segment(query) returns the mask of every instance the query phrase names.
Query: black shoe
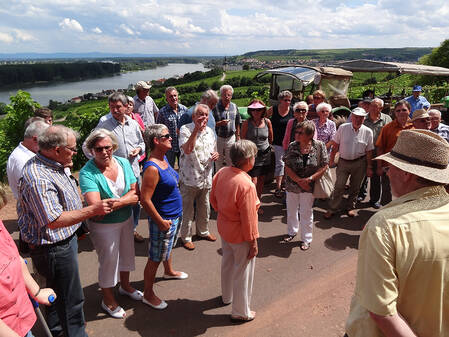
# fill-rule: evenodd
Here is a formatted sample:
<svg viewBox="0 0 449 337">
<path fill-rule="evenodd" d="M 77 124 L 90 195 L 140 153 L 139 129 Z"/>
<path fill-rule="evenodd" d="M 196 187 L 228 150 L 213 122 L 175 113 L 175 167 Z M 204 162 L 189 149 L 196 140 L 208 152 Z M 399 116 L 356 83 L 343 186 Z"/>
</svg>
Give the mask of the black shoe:
<svg viewBox="0 0 449 337">
<path fill-rule="evenodd" d="M 381 208 L 381 204 L 378 202 L 370 202 L 370 204 L 373 208 L 377 209 Z"/>
<path fill-rule="evenodd" d="M 362 196 L 358 196 L 357 199 L 358 202 L 361 202 L 366 198 Z"/>
</svg>

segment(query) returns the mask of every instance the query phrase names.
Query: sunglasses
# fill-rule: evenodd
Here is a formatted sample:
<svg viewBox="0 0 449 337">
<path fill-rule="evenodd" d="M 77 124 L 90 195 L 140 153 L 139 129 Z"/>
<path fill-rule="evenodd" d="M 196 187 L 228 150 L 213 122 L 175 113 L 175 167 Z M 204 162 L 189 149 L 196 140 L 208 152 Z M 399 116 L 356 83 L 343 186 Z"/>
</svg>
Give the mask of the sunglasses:
<svg viewBox="0 0 449 337">
<path fill-rule="evenodd" d="M 305 109 L 297 108 L 299 109 L 295 109 L 294 112 L 297 113 L 305 113 L 308 111 Z"/>
<path fill-rule="evenodd" d="M 163 135 L 157 138 L 163 138 L 168 139 L 172 136 L 169 134 L 170 133 Z"/>
<path fill-rule="evenodd" d="M 112 150 L 112 146 L 103 146 L 101 147 L 95 147 L 94 150 L 95 152 L 100 153 L 104 151 L 102 150 L 106 150 L 106 152 L 110 152 L 108 151 Z"/>
</svg>

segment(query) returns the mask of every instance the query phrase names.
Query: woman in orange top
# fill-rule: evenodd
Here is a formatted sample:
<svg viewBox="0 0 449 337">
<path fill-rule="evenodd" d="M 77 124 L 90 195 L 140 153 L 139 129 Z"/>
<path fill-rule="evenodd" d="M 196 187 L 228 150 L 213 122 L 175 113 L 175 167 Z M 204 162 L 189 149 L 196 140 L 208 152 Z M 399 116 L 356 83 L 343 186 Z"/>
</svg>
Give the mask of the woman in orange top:
<svg viewBox="0 0 449 337">
<path fill-rule="evenodd" d="M 231 322 L 244 322 L 254 320 L 255 312 L 250 310 L 249 303 L 251 298 L 255 261 L 255 257 L 258 253 L 257 240 L 259 236 L 258 229 L 258 218 L 257 211 L 260 205 L 255 186 L 247 172 L 253 168 L 257 149 L 256 145 L 248 140 L 241 140 L 234 143 L 229 151 L 233 166 L 223 168 L 217 172 L 213 179 L 212 188 L 210 195 L 211 204 L 218 214 L 217 223 L 218 230 L 222 240 L 222 257 L 221 276 L 222 298 L 224 304 L 232 304 Z"/>
</svg>

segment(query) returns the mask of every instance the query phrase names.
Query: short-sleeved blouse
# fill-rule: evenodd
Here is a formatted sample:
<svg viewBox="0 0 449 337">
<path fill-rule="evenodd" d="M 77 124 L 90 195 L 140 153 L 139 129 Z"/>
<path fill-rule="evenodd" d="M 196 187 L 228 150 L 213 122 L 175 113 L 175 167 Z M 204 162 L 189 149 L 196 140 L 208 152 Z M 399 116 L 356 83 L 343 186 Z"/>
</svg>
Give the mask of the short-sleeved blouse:
<svg viewBox="0 0 449 337">
<path fill-rule="evenodd" d="M 310 176 L 317 172 L 317 170 L 328 164 L 328 155 L 324 143 L 318 140 L 312 140 L 312 146 L 308 155 L 304 157 L 300 150 L 299 142 L 295 141 L 290 144 L 283 158 L 285 165 L 291 169 L 301 178 L 305 178 Z M 287 175 L 286 182 L 286 189 L 287 191 L 296 193 L 305 192 L 302 188 Z"/>
</svg>

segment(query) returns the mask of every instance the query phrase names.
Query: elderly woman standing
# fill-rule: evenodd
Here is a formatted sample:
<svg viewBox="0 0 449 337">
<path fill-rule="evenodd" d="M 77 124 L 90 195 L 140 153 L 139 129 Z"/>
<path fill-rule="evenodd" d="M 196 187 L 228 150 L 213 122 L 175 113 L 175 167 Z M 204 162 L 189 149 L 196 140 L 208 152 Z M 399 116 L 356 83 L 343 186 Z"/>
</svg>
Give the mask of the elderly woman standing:
<svg viewBox="0 0 449 337">
<path fill-rule="evenodd" d="M 257 239 L 259 235 L 258 230 L 258 219 L 257 210 L 260 204 L 256 190 L 247 172 L 251 170 L 254 164 L 257 148 L 253 142 L 246 140 L 240 140 L 233 144 L 230 150 L 230 155 L 233 167 L 224 167 L 214 175 L 210 198 L 211 204 L 218 213 L 217 222 L 218 230 L 222 240 L 222 250 L 221 281 L 223 303 L 228 304 L 232 302 L 232 308 L 231 321 L 239 322 L 252 321 L 255 317 L 255 312 L 250 310 L 250 304 L 254 274 L 255 258 L 258 252 Z"/>
<path fill-rule="evenodd" d="M 279 92 L 278 99 L 278 105 L 269 108 L 267 112 L 267 116 L 271 116 L 271 120 L 273 132 L 273 140 L 272 144 L 274 149 L 275 157 L 275 173 L 274 173 L 276 184 L 275 196 L 279 198 L 283 195 L 281 188 L 284 172 L 284 163 L 281 159 L 285 152 L 282 144 L 286 128 L 288 122 L 293 116 L 292 110 L 290 105 L 293 96 L 291 92 L 287 90 Z"/>
<path fill-rule="evenodd" d="M 260 200 L 263 189 L 265 175 L 270 171 L 271 157 L 271 144 L 273 140 L 273 131 L 271 121 L 265 117 L 266 111 L 266 106 L 262 101 L 255 99 L 257 100 L 252 100 L 248 108 L 248 113 L 251 117 L 242 124 L 241 135 L 242 139 L 247 139 L 255 143 L 258 150 L 253 169 L 251 169 L 248 173 L 252 178 L 252 180 L 256 186 L 257 194 Z M 258 209 L 260 213 L 263 214 L 262 209 Z"/>
<path fill-rule="evenodd" d="M 332 109 L 331 105 L 323 102 L 319 104 L 316 108 L 317 113 L 319 118 L 313 120 L 317 131 L 317 139 L 323 142 L 326 146 L 328 154 L 330 153 L 332 143 L 331 142 L 332 138 L 336 132 L 336 123 L 329 119 L 330 113 Z"/>
<path fill-rule="evenodd" d="M 148 160 L 144 165 L 144 173 L 141 194 L 141 204 L 149 216 L 149 230 L 150 234 L 149 257 L 144 272 L 144 295 L 143 302 L 155 309 L 161 310 L 167 308 L 167 303 L 155 295 L 153 288 L 154 280 L 159 264 L 163 261 L 165 279 L 186 279 L 188 274 L 173 270 L 170 256 L 172 248 L 175 244 L 182 218 L 182 200 L 179 188 L 179 177 L 177 172 L 170 166 L 165 155 L 171 148 L 171 136 L 167 127 L 162 124 L 154 124 L 147 127 L 144 134 L 144 138 L 147 146 L 151 151 Z"/>
<path fill-rule="evenodd" d="M 285 237 L 284 242 L 289 242 L 296 236 L 301 226 L 301 234 L 300 249 L 305 250 L 309 249 L 313 234 L 313 208 L 314 197 L 312 193 L 315 181 L 321 178 L 328 166 L 328 158 L 326 148 L 323 142 L 312 139 L 315 132 L 315 124 L 310 121 L 304 121 L 295 128 L 295 141 L 290 144 L 284 156 L 286 175 L 287 175 L 286 184 L 287 196 L 286 200 L 287 204 L 287 215 L 288 235 Z"/>
<path fill-rule="evenodd" d="M 325 102 L 326 98 L 326 94 L 321 90 L 317 90 L 313 92 L 313 103 L 309 105 L 308 109 L 309 115 L 309 119 L 314 119 L 318 117 L 317 108 L 319 104 Z"/>
<path fill-rule="evenodd" d="M 90 232 L 90 236 L 98 256 L 99 266 L 98 274 L 99 284 L 103 294 L 102 308 L 111 316 L 115 318 L 124 318 L 126 314 L 123 308 L 119 306 L 115 298 L 113 290 L 120 276 L 119 293 L 135 300 L 141 300 L 143 295 L 141 291 L 134 289 L 130 284 L 129 279 L 130 271 L 135 270 L 132 206 L 138 202 L 138 196 L 136 190 L 136 179 L 128 159 L 112 155 L 118 146 L 116 138 L 110 131 L 103 129 L 95 129 L 87 138 L 85 142 L 87 149 L 93 156 L 80 171 L 80 187 L 86 201 L 90 206 L 101 199 L 116 198 L 113 208 L 113 212 L 102 217 L 91 218 L 87 222 Z"/>
<path fill-rule="evenodd" d="M 301 101 L 294 104 L 293 109 L 293 114 L 294 118 L 288 121 L 283 141 L 283 147 L 286 151 L 289 145 L 289 144 L 295 140 L 295 130 L 297 125 L 308 119 L 307 118 L 308 110 L 308 106 L 306 102 Z M 314 137 L 316 140 L 316 133 Z"/>
</svg>

